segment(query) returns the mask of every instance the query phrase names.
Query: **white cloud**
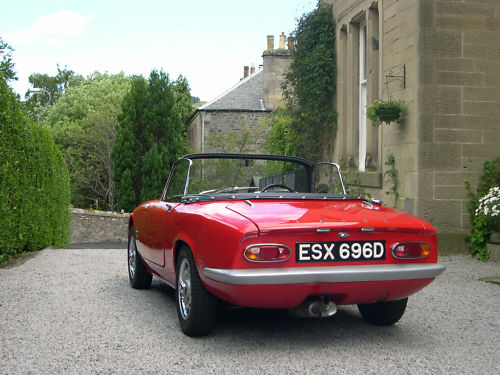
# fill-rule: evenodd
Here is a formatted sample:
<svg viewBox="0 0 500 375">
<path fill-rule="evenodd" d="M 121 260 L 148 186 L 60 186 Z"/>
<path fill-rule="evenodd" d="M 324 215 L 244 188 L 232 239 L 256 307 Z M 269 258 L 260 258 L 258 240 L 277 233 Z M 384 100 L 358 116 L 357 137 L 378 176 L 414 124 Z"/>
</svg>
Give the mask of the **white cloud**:
<svg viewBox="0 0 500 375">
<path fill-rule="evenodd" d="M 63 43 L 61 39 L 76 37 L 84 32 L 87 24 L 93 17 L 92 15 L 86 17 L 75 13 L 69 10 L 61 10 L 55 13 L 46 15 L 39 18 L 28 28 L 20 31 L 7 34 L 5 38 L 7 40 L 12 44 L 19 43 L 28 44 L 39 39 L 48 39 L 51 44 L 55 42 L 59 45 Z"/>
</svg>

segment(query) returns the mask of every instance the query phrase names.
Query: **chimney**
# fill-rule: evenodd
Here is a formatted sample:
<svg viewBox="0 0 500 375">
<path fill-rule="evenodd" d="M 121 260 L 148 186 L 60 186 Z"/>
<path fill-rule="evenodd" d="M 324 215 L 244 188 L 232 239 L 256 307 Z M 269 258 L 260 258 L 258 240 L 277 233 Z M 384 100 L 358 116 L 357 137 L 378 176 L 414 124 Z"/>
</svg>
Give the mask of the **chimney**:
<svg viewBox="0 0 500 375">
<path fill-rule="evenodd" d="M 291 52 L 294 48 L 294 37 L 290 36 L 288 38 L 288 50 Z"/>
<path fill-rule="evenodd" d="M 274 109 L 283 106 L 281 84 L 287 71 L 288 71 L 291 60 L 291 53 L 289 49 L 294 49 L 293 37 L 289 37 L 289 45 L 287 50 L 286 43 L 286 37 L 283 31 L 280 36 L 279 44 L 279 48 L 274 49 L 274 35 L 268 35 L 267 38 L 268 43 L 267 48 L 262 54 L 263 60 L 262 70 L 263 88 L 263 104 L 265 109 Z"/>
<path fill-rule="evenodd" d="M 244 74 L 243 78 L 247 78 L 249 75 L 249 66 L 244 66 Z"/>
<path fill-rule="evenodd" d="M 250 73 L 251 75 L 255 73 L 255 66 L 253 63 L 250 68 Z"/>
<path fill-rule="evenodd" d="M 285 43 L 286 37 L 283 31 L 280 36 L 279 47 L 279 49 L 285 49 Z"/>
<path fill-rule="evenodd" d="M 272 50 L 270 51 L 274 50 L 274 35 L 268 35 L 267 38 L 267 50 Z"/>
</svg>

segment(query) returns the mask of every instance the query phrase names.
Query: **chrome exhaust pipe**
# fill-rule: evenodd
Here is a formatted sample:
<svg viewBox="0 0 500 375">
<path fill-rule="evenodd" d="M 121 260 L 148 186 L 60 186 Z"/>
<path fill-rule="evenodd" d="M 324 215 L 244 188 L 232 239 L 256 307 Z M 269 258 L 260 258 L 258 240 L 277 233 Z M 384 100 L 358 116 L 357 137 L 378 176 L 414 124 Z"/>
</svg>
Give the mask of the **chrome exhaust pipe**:
<svg viewBox="0 0 500 375">
<path fill-rule="evenodd" d="M 337 306 L 331 301 L 327 298 L 319 298 L 312 301 L 308 299 L 298 306 L 289 310 L 289 312 L 292 316 L 310 318 L 321 318 L 330 317 L 334 315 L 337 311 Z"/>
<path fill-rule="evenodd" d="M 307 307 L 307 312 L 310 317 L 320 317 L 321 315 L 321 306 L 320 301 L 312 301 Z"/>
</svg>

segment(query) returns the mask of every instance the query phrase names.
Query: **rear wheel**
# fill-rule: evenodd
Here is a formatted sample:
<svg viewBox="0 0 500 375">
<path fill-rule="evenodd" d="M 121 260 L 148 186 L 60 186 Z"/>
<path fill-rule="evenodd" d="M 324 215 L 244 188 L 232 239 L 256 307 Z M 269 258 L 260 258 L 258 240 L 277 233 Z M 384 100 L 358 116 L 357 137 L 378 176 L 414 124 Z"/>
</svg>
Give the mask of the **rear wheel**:
<svg viewBox="0 0 500 375">
<path fill-rule="evenodd" d="M 409 298 L 404 298 L 404 299 L 392 301 L 384 302 L 381 301 L 373 304 L 358 304 L 358 308 L 364 320 L 369 323 L 375 325 L 386 326 L 391 325 L 400 320 L 405 311 L 408 299 Z"/>
<path fill-rule="evenodd" d="M 136 289 L 146 289 L 150 288 L 152 281 L 152 275 L 146 271 L 147 269 L 137 251 L 134 230 L 132 225 L 129 232 L 128 247 L 127 255 L 128 253 L 128 266 L 129 280 L 132 287 Z"/>
<path fill-rule="evenodd" d="M 209 334 L 212 330 L 215 324 L 217 305 L 217 299 L 205 289 L 200 279 L 192 253 L 185 245 L 180 251 L 177 261 L 176 290 L 178 317 L 182 331 L 189 336 L 203 336 Z"/>
</svg>

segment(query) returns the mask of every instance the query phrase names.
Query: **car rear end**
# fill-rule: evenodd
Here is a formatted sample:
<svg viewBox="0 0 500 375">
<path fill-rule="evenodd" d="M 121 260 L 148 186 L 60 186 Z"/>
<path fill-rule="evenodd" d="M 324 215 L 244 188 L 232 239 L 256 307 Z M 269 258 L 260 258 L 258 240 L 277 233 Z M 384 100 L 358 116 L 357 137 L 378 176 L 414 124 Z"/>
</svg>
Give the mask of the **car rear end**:
<svg viewBox="0 0 500 375">
<path fill-rule="evenodd" d="M 438 248 L 436 232 L 430 224 L 413 216 L 359 199 L 345 200 L 318 200 L 305 198 L 298 200 L 254 200 L 247 202 L 231 202 L 227 204 L 227 209 L 237 213 L 253 222 L 259 230 L 243 235 L 230 268 L 204 267 L 203 273 L 207 288 L 224 300 L 237 305 L 265 308 L 293 308 L 311 300 L 326 300 L 336 305 L 351 304 L 364 304 L 402 299 L 422 289 L 445 269 L 437 263 Z"/>
</svg>

